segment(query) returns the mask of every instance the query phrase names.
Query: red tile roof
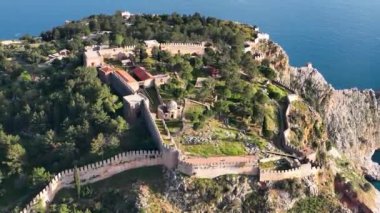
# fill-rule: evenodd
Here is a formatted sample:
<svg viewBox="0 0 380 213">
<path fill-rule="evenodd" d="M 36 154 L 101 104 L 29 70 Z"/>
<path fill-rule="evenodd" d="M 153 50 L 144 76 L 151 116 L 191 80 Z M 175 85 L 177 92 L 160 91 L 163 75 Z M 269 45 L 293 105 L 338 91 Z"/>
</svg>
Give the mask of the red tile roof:
<svg viewBox="0 0 380 213">
<path fill-rule="evenodd" d="M 121 78 L 127 82 L 137 82 L 132 76 L 125 71 L 120 69 L 116 69 L 116 71 L 115 71 Z"/>
<path fill-rule="evenodd" d="M 113 70 L 114 68 L 110 66 L 102 66 L 100 69 L 100 71 L 107 74 L 111 72 L 113 72 Z"/>
<path fill-rule="evenodd" d="M 139 80 L 144 81 L 148 79 L 150 79 L 154 77 L 143 67 L 137 67 L 133 69 L 134 74 L 138 77 Z"/>
</svg>

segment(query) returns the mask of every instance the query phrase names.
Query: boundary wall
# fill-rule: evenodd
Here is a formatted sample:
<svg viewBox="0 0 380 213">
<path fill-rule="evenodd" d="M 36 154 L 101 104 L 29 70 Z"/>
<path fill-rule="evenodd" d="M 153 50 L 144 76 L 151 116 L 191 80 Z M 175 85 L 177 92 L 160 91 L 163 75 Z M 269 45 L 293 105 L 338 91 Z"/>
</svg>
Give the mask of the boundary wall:
<svg viewBox="0 0 380 213">
<path fill-rule="evenodd" d="M 81 182 L 81 184 L 87 184 L 96 182 L 105 179 L 122 172 L 132 169 L 151 166 L 164 165 L 170 168 L 174 162 L 172 162 L 173 159 L 171 153 L 166 150 L 164 153 L 157 151 L 135 151 L 122 153 L 111 158 L 77 168 Z M 20 213 L 28 213 L 33 211 L 33 207 L 41 200 L 44 207 L 53 200 L 58 191 L 63 188 L 74 187 L 74 169 L 70 169 L 61 172 L 54 176 L 47 186 L 39 193 L 32 200 Z"/>
<path fill-rule="evenodd" d="M 150 114 L 149 106 L 144 100 L 143 103 L 141 105 L 142 109 L 141 110 L 144 120 L 149 131 L 155 143 L 156 143 L 160 150 L 164 150 L 163 149 L 164 142 L 159 130 L 151 113 Z"/>
<path fill-rule="evenodd" d="M 134 94 L 135 92 L 135 90 L 131 87 L 122 79 L 121 78 L 117 73 L 114 72 L 110 74 L 110 84 L 112 88 L 116 90 L 116 92 L 118 92 L 120 96 L 124 96 Z"/>
<path fill-rule="evenodd" d="M 321 167 L 316 166 L 312 166 L 311 163 L 306 163 L 308 164 L 303 164 L 299 167 L 287 170 L 260 170 L 260 177 L 259 179 L 261 182 L 266 181 L 277 181 L 287 179 L 298 178 L 302 178 L 317 174 L 321 169 Z"/>
<path fill-rule="evenodd" d="M 305 154 L 298 148 L 291 144 L 289 140 L 290 128 L 289 116 L 291 108 L 291 103 L 300 99 L 298 95 L 297 95 L 292 94 L 287 96 L 287 106 L 285 114 L 285 131 L 284 131 L 282 136 L 283 146 L 286 151 L 296 155 L 296 156 L 300 157 L 304 157 Z"/>
<path fill-rule="evenodd" d="M 177 170 L 187 175 L 192 176 L 199 178 L 213 178 L 224 175 L 230 174 L 259 175 L 258 161 L 256 156 L 247 156 L 243 157 L 219 157 L 218 162 L 213 162 L 212 158 L 198 158 L 194 160 L 200 163 L 194 163 L 185 159 L 179 161 L 178 165 Z"/>
<path fill-rule="evenodd" d="M 201 44 L 191 43 L 161 43 L 160 45 L 160 49 L 163 50 L 167 51 L 174 55 L 175 54 L 194 54 L 203 55 L 205 51 L 205 46 L 203 41 Z"/>
</svg>

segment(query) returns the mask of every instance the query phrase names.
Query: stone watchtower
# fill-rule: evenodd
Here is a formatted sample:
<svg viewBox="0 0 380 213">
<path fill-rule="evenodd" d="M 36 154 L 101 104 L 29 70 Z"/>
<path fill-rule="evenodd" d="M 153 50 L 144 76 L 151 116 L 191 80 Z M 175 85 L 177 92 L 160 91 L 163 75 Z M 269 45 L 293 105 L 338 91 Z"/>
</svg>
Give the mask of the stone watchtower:
<svg viewBox="0 0 380 213">
<path fill-rule="evenodd" d="M 124 115 L 126 119 L 129 123 L 134 122 L 141 113 L 141 106 L 143 101 L 147 101 L 146 102 L 149 107 L 149 101 L 147 98 L 140 94 L 132 94 L 134 95 L 124 96 L 123 99 L 124 111 Z"/>
</svg>

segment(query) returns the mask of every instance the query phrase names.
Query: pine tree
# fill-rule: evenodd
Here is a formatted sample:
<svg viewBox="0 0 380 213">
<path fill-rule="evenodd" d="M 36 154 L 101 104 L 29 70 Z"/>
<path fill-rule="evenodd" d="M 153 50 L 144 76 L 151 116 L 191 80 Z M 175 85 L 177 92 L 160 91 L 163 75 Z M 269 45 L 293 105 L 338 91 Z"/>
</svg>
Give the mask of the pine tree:
<svg viewBox="0 0 380 213">
<path fill-rule="evenodd" d="M 74 170 L 74 176 L 75 188 L 77 192 L 77 196 L 79 200 L 80 197 L 81 185 L 80 180 L 80 176 L 78 168 L 75 165 Z"/>
</svg>

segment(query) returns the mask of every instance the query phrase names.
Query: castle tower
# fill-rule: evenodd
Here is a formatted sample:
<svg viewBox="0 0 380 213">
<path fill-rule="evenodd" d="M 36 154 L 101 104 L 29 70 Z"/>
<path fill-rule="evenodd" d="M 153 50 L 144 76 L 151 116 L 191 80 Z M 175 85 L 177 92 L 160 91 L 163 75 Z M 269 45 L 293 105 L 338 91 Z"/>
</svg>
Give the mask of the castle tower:
<svg viewBox="0 0 380 213">
<path fill-rule="evenodd" d="M 149 106 L 149 100 L 140 94 L 132 94 L 134 95 L 124 96 L 123 99 L 124 111 L 124 115 L 126 119 L 129 123 L 134 122 L 140 114 L 141 110 L 140 108 L 142 103 L 142 101 L 146 101 Z"/>
</svg>

